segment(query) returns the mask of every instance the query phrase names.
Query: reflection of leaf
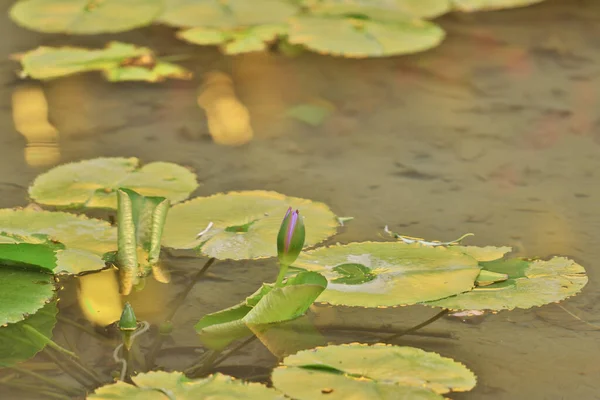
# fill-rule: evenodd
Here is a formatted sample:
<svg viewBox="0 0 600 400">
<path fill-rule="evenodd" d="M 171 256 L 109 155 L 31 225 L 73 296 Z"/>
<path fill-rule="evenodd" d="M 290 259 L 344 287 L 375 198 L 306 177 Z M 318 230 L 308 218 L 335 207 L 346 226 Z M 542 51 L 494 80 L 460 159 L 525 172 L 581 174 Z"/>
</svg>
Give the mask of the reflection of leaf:
<svg viewBox="0 0 600 400">
<path fill-rule="evenodd" d="M 361 264 L 352 263 L 348 263 L 339 265 L 333 268 L 333 272 L 334 271 L 341 276 L 332 280 L 332 283 L 337 283 L 351 285 L 361 284 L 372 280 L 376 278 L 376 275 L 372 273 L 370 269 Z"/>
<path fill-rule="evenodd" d="M 0 326 L 9 323 L 14 323 L 23 320 L 24 315 L 33 314 L 36 312 L 54 297 L 54 279 L 52 275 L 40 272 L 6 267 L 0 269 L 0 286 L 2 289 L 0 292 Z"/>
<path fill-rule="evenodd" d="M 465 12 L 469 12 L 485 10 L 489 10 L 509 8 L 520 7 L 526 6 L 542 2 L 543 0 L 451 0 L 455 9 Z"/>
<path fill-rule="evenodd" d="M 272 41 L 280 35 L 287 33 L 287 26 L 283 24 L 273 24 L 269 25 L 262 25 L 232 30 L 225 30 L 214 28 L 198 27 L 181 31 L 176 35 L 182 39 L 195 44 L 204 45 L 223 45 L 223 51 L 227 54 L 237 54 L 256 51 L 262 51 L 266 49 L 267 43 Z"/>
<path fill-rule="evenodd" d="M 31 0 L 20 0 L 10 10 L 10 17 L 20 25 L 33 30 L 50 33 L 91 34 L 125 31 L 149 24 L 162 12 L 162 0 L 156 0 Z"/>
<path fill-rule="evenodd" d="M 47 304 L 41 309 L 34 314 L 19 322 L 0 327 L 0 366 L 8 367 L 31 358 L 45 347 L 52 337 L 52 331 L 56 323 L 56 315 L 58 311 L 55 302 Z"/>
<path fill-rule="evenodd" d="M 450 11 L 450 0 L 302 0 L 303 3 L 310 8 L 311 15 L 360 15 L 377 20 L 386 21 L 404 21 L 408 19 L 419 18 L 434 18 Z"/>
<path fill-rule="evenodd" d="M 410 347 L 402 347 L 378 344 L 371 346 L 354 343 L 306 350 L 285 358 L 282 365 L 274 370 L 272 376 L 273 385 L 287 395 L 300 400 L 326 399 L 341 400 L 350 398 L 371 399 L 399 399 L 440 400 L 444 397 L 437 395 L 453 391 L 466 391 L 475 387 L 476 379 L 473 373 L 462 364 L 434 353 Z"/>
<path fill-rule="evenodd" d="M 309 103 L 305 104 L 299 104 L 295 106 L 288 109 L 285 115 L 289 117 L 303 122 L 307 124 L 315 127 L 321 125 L 327 117 L 331 114 L 333 107 L 320 104 L 314 104 Z"/>
<path fill-rule="evenodd" d="M 324 240 L 335 232 L 338 224 L 335 216 L 325 204 L 294 197 L 288 197 L 275 192 L 265 191 L 243 191 L 196 198 L 170 208 L 163 237 L 163 246 L 181 249 L 198 249 L 202 254 L 219 259 L 252 259 L 276 256 L 276 238 L 284 215 L 289 206 L 300 210 L 300 214 L 305 219 L 306 231 L 305 247 L 312 246 Z M 198 233 L 204 230 L 212 222 L 213 224 L 209 230 L 199 237 Z M 244 229 L 232 229 L 236 227 Z"/>
<path fill-rule="evenodd" d="M 23 75 L 42 80 L 51 79 L 88 71 L 103 71 L 108 81 L 126 81 L 130 80 L 154 82 L 167 78 L 186 79 L 190 78 L 190 72 L 179 66 L 167 62 L 156 61 L 154 55 L 150 49 L 120 42 L 111 42 L 103 49 L 90 49 L 78 47 L 48 47 L 42 46 L 18 56 L 23 68 Z"/>
<path fill-rule="evenodd" d="M 290 2 L 278 0 L 229 0 L 225 2 L 218 0 L 167 0 L 164 13 L 160 16 L 160 21 L 173 26 L 192 27 L 229 28 L 277 23 L 282 22 L 299 10 Z"/>
<path fill-rule="evenodd" d="M 102 258 L 103 254 L 116 250 L 116 229 L 110 226 L 107 222 L 63 212 L 4 209 L 0 211 L 0 224 L 3 232 L 25 236 L 31 236 L 35 234 L 42 234 L 60 243 L 65 248 L 56 248 L 57 261 L 54 273 L 67 273 L 76 274 L 81 272 L 98 270 L 105 267 L 105 263 Z"/>
<path fill-rule="evenodd" d="M 295 319 L 303 315 L 325 288 L 327 283 L 324 277 L 314 272 L 302 272 L 284 282 L 283 287 L 277 288 L 270 284 L 265 284 L 243 302 L 230 308 L 204 316 L 195 326 L 200 336 L 201 341 L 208 347 L 221 350 L 233 341 L 249 335 L 254 331 L 263 331 L 268 325 Z"/>
<path fill-rule="evenodd" d="M 290 24 L 289 42 L 293 44 L 300 44 L 321 53 L 359 58 L 366 57 L 377 57 L 420 52 L 436 46 L 442 41 L 445 35 L 444 31 L 436 25 L 427 21 L 413 20 L 393 23 L 389 23 L 352 18 L 336 18 L 304 16 L 295 18 Z"/>
<path fill-rule="evenodd" d="M 123 309 L 123 305 L 119 291 L 119 286 L 114 269 L 97 272 L 99 273 L 82 275 L 77 277 L 78 285 L 77 296 L 80 307 L 84 316 L 91 322 L 104 327 L 118 320 Z"/>
<path fill-rule="evenodd" d="M 555 257 L 547 261 L 538 260 L 534 261 L 529 261 L 521 259 L 506 259 L 482 263 L 483 269 L 500 274 L 507 274 L 509 279 L 476 288 L 472 291 L 425 304 L 458 310 L 498 310 L 520 308 L 528 308 L 561 301 L 579 292 L 586 284 L 588 280 L 584 268 L 573 261 L 563 257 Z"/>
<path fill-rule="evenodd" d="M 198 185 L 195 175 L 183 167 L 176 164 L 164 162 L 155 162 L 139 167 L 139 160 L 135 158 L 98 158 L 58 166 L 45 173 L 38 176 L 29 189 L 29 194 L 37 203 L 55 206 L 69 206 L 93 208 L 117 208 L 116 193 L 117 188 L 127 188 L 132 189 L 144 196 L 162 196 L 173 202 L 183 201 Z"/>
<path fill-rule="evenodd" d="M 460 251 L 452 248 L 436 247 L 426 247 L 415 244 L 410 245 L 398 242 L 366 242 L 320 248 L 302 253 L 293 266 L 322 273 L 330 281 L 326 291 L 319 297 L 319 301 L 340 305 L 372 307 L 379 306 L 407 305 L 431 299 L 440 299 L 455 294 L 471 290 L 480 270 L 476 260 Z M 339 279 L 339 267 L 348 264 L 359 264 L 365 282 L 358 284 L 359 278 L 343 283 L 334 280 Z"/>
<path fill-rule="evenodd" d="M 146 373 L 141 373 L 131 378 L 135 386 L 122 382 L 106 385 L 99 388 L 86 398 L 92 400 L 129 400 L 206 399 L 233 400 L 243 399 L 252 400 L 265 400 L 272 399 L 283 400 L 283 396 L 276 391 L 258 383 L 246 383 L 228 376 L 217 373 L 198 380 L 191 380 L 187 378 L 180 372 L 172 372 L 155 371 Z"/>
</svg>

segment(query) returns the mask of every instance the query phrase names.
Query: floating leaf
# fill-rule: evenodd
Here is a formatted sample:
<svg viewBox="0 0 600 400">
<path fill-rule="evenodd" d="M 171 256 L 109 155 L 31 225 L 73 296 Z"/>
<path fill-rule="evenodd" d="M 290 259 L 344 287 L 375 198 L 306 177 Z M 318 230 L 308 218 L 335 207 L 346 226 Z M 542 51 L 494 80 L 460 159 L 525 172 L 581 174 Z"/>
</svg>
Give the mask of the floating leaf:
<svg viewBox="0 0 600 400">
<path fill-rule="evenodd" d="M 213 28 L 200 27 L 188 29 L 178 32 L 177 37 L 184 40 L 195 44 L 204 45 L 222 45 L 223 51 L 227 54 L 237 54 L 265 50 L 268 43 L 276 39 L 278 36 L 286 33 L 288 28 L 286 24 L 271 24 L 269 25 L 261 25 L 233 30 L 225 30 Z"/>
<path fill-rule="evenodd" d="M 99 158 L 61 165 L 37 177 L 29 189 L 29 194 L 36 202 L 47 205 L 67 207 L 108 208 L 117 209 L 116 191 L 119 187 L 132 189 L 144 196 L 159 196 L 167 198 L 172 202 L 178 202 L 187 198 L 198 186 L 195 175 L 185 168 L 176 164 L 164 162 L 153 162 L 140 167 L 138 158 Z"/>
<path fill-rule="evenodd" d="M 58 312 L 55 301 L 47 304 L 34 314 L 19 322 L 0 327 L 0 366 L 5 367 L 9 367 L 31 358 L 45 347 L 52 338 L 52 332 L 56 322 L 56 315 Z"/>
<path fill-rule="evenodd" d="M 202 254 L 219 259 L 255 259 L 277 255 L 276 240 L 282 219 L 289 207 L 300 210 L 300 214 L 305 218 L 306 232 L 305 247 L 313 246 L 335 233 L 337 225 L 336 217 L 326 205 L 308 200 L 294 197 L 288 197 L 275 192 L 265 191 L 243 191 L 196 198 L 181 204 L 176 205 L 169 211 L 162 242 L 164 246 L 180 249 L 198 249 Z M 203 230 L 207 231 L 198 236 Z"/>
<path fill-rule="evenodd" d="M 311 14 L 316 15 L 359 15 L 377 20 L 386 21 L 404 21 L 416 18 L 435 18 L 451 10 L 450 0 L 303 0 L 304 4 L 309 7 Z"/>
<path fill-rule="evenodd" d="M 415 20 L 391 23 L 353 18 L 341 18 L 304 16 L 295 18 L 290 24 L 289 42 L 293 44 L 300 44 L 321 53 L 357 58 L 368 57 L 379 57 L 420 52 L 437 46 L 443 39 L 445 35 L 444 31 L 436 25 L 427 21 Z"/>
<path fill-rule="evenodd" d="M 169 25 L 184 27 L 229 28 L 243 27 L 284 22 L 289 17 L 297 13 L 298 8 L 289 2 L 278 0 L 229 0 L 225 2 L 217 0 L 167 0 L 164 13 L 160 16 L 160 21 Z"/>
<path fill-rule="evenodd" d="M 579 292 L 586 284 L 588 280 L 583 267 L 573 261 L 563 257 L 555 257 L 547 261 L 539 260 L 532 261 L 521 259 L 506 259 L 482 263 L 484 269 L 495 273 L 508 275 L 508 279 L 500 282 L 476 288 L 472 291 L 425 304 L 457 310 L 498 310 L 520 308 L 524 309 L 561 301 Z"/>
<path fill-rule="evenodd" d="M 22 0 L 15 3 L 9 12 L 13 21 L 22 26 L 32 30 L 48 33 L 91 34 L 120 32 L 129 30 L 149 24 L 162 12 L 163 2 L 159 0 L 26 0 Z"/>
<path fill-rule="evenodd" d="M 190 71 L 178 65 L 166 62 L 159 61 L 153 64 L 146 66 L 142 65 L 138 66 L 134 65 L 128 66 L 121 66 L 104 70 L 104 75 L 108 81 L 113 82 L 130 81 L 161 82 L 168 78 L 171 79 L 190 79 L 192 75 Z"/>
<path fill-rule="evenodd" d="M 457 249 L 474 258 L 480 262 L 484 262 L 496 260 L 501 258 L 508 253 L 512 251 L 511 247 L 504 246 L 500 247 L 490 246 L 481 247 L 475 246 L 453 246 L 454 249 Z"/>
<path fill-rule="evenodd" d="M 469 12 L 500 9 L 522 7 L 539 3 L 545 0 L 451 0 L 455 9 L 465 12 Z"/>
<path fill-rule="evenodd" d="M 22 267 L 35 266 L 50 271 L 54 271 L 57 262 L 56 251 L 65 248 L 59 243 L 54 243 L 45 235 L 34 234 L 29 237 L 2 232 L 0 232 L 0 265 L 7 266 L 18 266 Z"/>
<path fill-rule="evenodd" d="M 330 399 L 340 400 L 349 398 L 364 399 L 443 399 L 442 394 L 452 391 L 469 391 L 476 385 L 475 375 L 462 364 L 434 353 L 415 348 L 378 344 L 371 346 L 354 343 L 353 344 L 335 345 L 301 351 L 284 359 L 281 366 L 275 369 L 272 374 L 273 385 L 290 397 L 301 400 Z"/>
<path fill-rule="evenodd" d="M 0 214 L 0 225 L 4 232 L 24 236 L 31 236 L 35 234 L 43 234 L 55 241 L 59 242 L 62 248 L 57 248 L 56 252 L 57 262 L 53 272 L 77 274 L 82 272 L 98 270 L 106 267 L 102 257 L 105 253 L 116 250 L 116 230 L 107 222 L 63 212 L 37 211 L 26 209 L 22 210 L 12 209 L 1 209 Z"/>
<path fill-rule="evenodd" d="M 372 307 L 379 306 L 409 305 L 431 299 L 440 299 L 455 294 L 471 290 L 480 271 L 476 260 L 456 249 L 441 247 L 427 247 L 416 244 L 411 245 L 399 242 L 364 242 L 315 249 L 301 254 L 293 266 L 322 273 L 329 280 L 329 285 L 323 294 L 319 297 L 319 301 L 337 305 Z M 344 282 L 337 279 L 348 279 L 348 264 L 353 264 L 354 278 Z M 358 275 L 359 269 L 362 277 Z"/>
<path fill-rule="evenodd" d="M 202 399 L 237 400 L 241 399 L 254 400 L 267 400 L 271 399 L 284 400 L 283 396 L 275 390 L 258 383 L 247 383 L 226 375 L 217 373 L 198 380 L 191 380 L 187 378 L 180 372 L 173 372 L 154 371 L 146 373 L 141 373 L 131 378 L 136 386 L 121 382 L 106 385 L 97 389 L 93 394 L 86 396 L 90 400 L 135 400 Z"/>
<path fill-rule="evenodd" d="M 54 279 L 52 275 L 40 272 L 14 268 L 2 267 L 0 270 L 0 286 L 2 289 L 0 292 L 0 325 L 15 323 L 23 320 L 24 316 L 34 314 L 53 298 L 55 289 L 54 284 Z"/>
<path fill-rule="evenodd" d="M 326 287 L 327 283 L 324 277 L 314 272 L 302 272 L 284 282 L 282 287 L 276 288 L 271 284 L 265 284 L 243 302 L 230 308 L 204 316 L 195 326 L 202 342 L 208 347 L 215 349 L 222 349 L 233 341 L 249 335 L 254 331 L 262 331 L 267 325 L 296 319 L 304 314 Z"/>
</svg>

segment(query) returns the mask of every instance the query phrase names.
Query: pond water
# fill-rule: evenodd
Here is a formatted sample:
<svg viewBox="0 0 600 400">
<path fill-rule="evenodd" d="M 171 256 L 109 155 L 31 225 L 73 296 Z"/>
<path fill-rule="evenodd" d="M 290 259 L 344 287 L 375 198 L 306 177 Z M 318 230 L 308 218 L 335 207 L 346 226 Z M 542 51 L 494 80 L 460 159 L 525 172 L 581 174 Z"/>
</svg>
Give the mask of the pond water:
<svg viewBox="0 0 600 400">
<path fill-rule="evenodd" d="M 104 156 L 136 156 L 144 162 L 169 161 L 193 168 L 202 184 L 193 196 L 236 190 L 263 189 L 324 202 L 338 215 L 356 218 L 327 243 L 378 240 L 385 225 L 402 234 L 449 241 L 469 231 L 476 234 L 467 244 L 513 246 L 517 255 L 548 257 L 556 254 L 567 255 L 586 267 L 590 281 L 581 294 L 557 305 L 485 315 L 474 319 L 446 317 L 423 329 L 422 334 L 400 338 L 397 343 L 434 351 L 468 365 L 478 376 L 478 384 L 472 392 L 450 395 L 455 399 L 600 399 L 600 323 L 599 248 L 600 148 L 600 43 L 600 4 L 594 1 L 556 0 L 528 8 L 471 15 L 448 15 L 439 20 L 449 36 L 438 49 L 411 56 L 377 59 L 351 60 L 306 53 L 293 59 L 266 52 L 227 58 L 214 49 L 189 46 L 173 39 L 171 29 L 154 27 L 112 36 L 74 37 L 43 35 L 17 28 L 5 16 L 11 2 L 3 2 L 0 11 L 0 83 L 3 89 L 0 99 L 0 207 L 27 205 L 27 187 L 36 175 L 59 163 Z M 42 45 L 76 44 L 98 48 L 111 38 L 148 46 L 163 54 L 187 56 L 182 64 L 194 71 L 195 79 L 157 84 L 110 84 L 94 73 L 41 83 L 20 80 L 15 73 L 19 66 L 7 56 Z M 235 304 L 278 274 L 274 260 L 215 263 L 193 288 L 173 318 L 174 330 L 156 361 L 166 369 L 183 369 L 199 357 L 200 345 L 192 327 L 201 316 Z M 254 138 L 242 147 L 219 146 L 211 141 L 205 112 L 196 103 L 203 76 L 216 69 L 231 76 L 238 98 L 249 109 Z M 412 326 L 437 312 L 424 306 L 373 310 L 317 306 L 310 312 L 319 325 L 339 329 L 324 330 L 328 341 L 337 343 L 372 340 L 378 335 L 364 329 L 384 326 L 389 330 Z M 190 276 L 206 261 L 170 253 L 164 258 L 173 273 L 171 285 L 149 281 L 145 290 L 129 298 L 139 318 L 157 325 L 169 311 L 168 304 L 187 287 Z M 26 87 L 45 96 L 50 121 L 58 133 L 49 137 L 25 137 L 16 131 L 12 116 L 14 94 Z M 80 354 L 84 363 L 104 375 L 117 368 L 111 355 L 117 340 L 100 341 L 61 321 L 54 331 L 55 340 Z M 278 360 L 257 340 L 223 362 L 217 369 L 232 375 L 261 381 Z M 286 110 L 298 103 L 327 102 L 334 112 L 320 125 L 314 127 L 286 117 Z M 77 281 L 66 279 L 59 303 L 62 315 L 92 329 L 93 324 L 82 317 L 77 300 Z M 41 374 L 61 376 L 49 359 L 39 356 L 27 365 Z M 156 336 L 156 325 L 139 340 L 143 350 L 150 346 Z M 0 385 L 0 398 L 11 398 L 17 394 Z M 32 105 L 32 118 L 39 114 Z"/>
</svg>

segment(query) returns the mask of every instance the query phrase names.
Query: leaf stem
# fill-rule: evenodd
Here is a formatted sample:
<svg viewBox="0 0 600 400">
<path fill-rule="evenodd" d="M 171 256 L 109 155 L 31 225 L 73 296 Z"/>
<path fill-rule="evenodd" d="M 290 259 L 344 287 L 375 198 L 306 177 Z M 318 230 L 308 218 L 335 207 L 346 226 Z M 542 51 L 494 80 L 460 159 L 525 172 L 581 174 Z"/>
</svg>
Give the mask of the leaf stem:
<svg viewBox="0 0 600 400">
<path fill-rule="evenodd" d="M 79 357 L 76 354 L 62 347 L 40 332 L 28 324 L 23 324 L 23 329 L 30 333 L 38 339 L 44 342 L 48 347 L 52 348 L 57 351 L 70 356 L 70 357 L 77 358 Z"/>
<path fill-rule="evenodd" d="M 70 319 L 63 316 L 57 315 L 57 320 L 61 322 L 72 326 L 86 333 L 100 341 L 108 345 L 111 341 L 107 338 L 101 335 L 89 328 Z"/>
<path fill-rule="evenodd" d="M 3 385 L 35 393 L 40 395 L 44 395 L 50 398 L 61 400 L 69 400 L 73 399 L 70 396 L 46 390 L 44 390 L 37 385 L 31 385 L 23 383 L 18 382 L 14 382 L 2 381 L 0 385 Z"/>
<path fill-rule="evenodd" d="M 44 382 L 53 387 L 61 390 L 71 395 L 76 395 L 80 393 L 76 389 L 62 383 L 54 379 L 52 379 L 37 373 L 21 367 L 15 366 L 9 367 L 9 368 L 22 374 L 31 376 L 32 377 L 39 381 Z"/>
<path fill-rule="evenodd" d="M 102 379 L 93 371 L 89 369 L 81 363 L 76 359 L 65 356 L 62 352 L 57 351 L 57 355 L 62 356 L 65 362 L 77 370 L 83 375 L 99 386 L 103 384 Z M 55 349 L 52 350 L 56 351 Z"/>
<path fill-rule="evenodd" d="M 70 376 L 80 384 L 85 387 L 89 386 L 89 382 L 87 381 L 77 374 L 76 374 L 74 370 L 68 366 L 56 355 L 47 349 L 43 353 L 49 358 L 64 372 Z"/>
<path fill-rule="evenodd" d="M 434 322 L 449 313 L 449 309 L 444 308 L 438 313 L 432 317 L 425 321 L 415 326 L 401 332 L 392 335 L 385 338 L 385 342 L 389 342 L 394 340 L 402 336 L 406 335 L 411 334 L 428 325 Z"/>
</svg>

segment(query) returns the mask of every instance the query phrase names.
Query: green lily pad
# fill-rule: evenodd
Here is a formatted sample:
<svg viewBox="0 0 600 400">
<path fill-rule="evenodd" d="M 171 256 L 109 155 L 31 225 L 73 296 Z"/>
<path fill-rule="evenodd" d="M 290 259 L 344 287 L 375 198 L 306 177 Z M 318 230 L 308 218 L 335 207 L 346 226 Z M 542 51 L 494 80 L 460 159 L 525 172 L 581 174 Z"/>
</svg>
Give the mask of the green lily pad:
<svg viewBox="0 0 600 400">
<path fill-rule="evenodd" d="M 477 261 L 459 250 L 442 247 L 427 247 L 416 244 L 407 244 L 399 242 L 364 242 L 320 248 L 302 253 L 292 266 L 321 273 L 328 279 L 329 285 L 323 294 L 319 297 L 319 301 L 337 305 L 372 307 L 415 304 L 430 299 L 439 299 L 471 290 L 480 271 Z M 346 282 L 337 280 L 349 277 L 344 266 L 348 264 L 360 265 L 361 267 L 353 266 L 355 279 Z M 358 274 L 358 267 L 361 271 L 362 279 Z"/>
<path fill-rule="evenodd" d="M 0 265 L 5 266 L 30 267 L 33 266 L 50 271 L 54 271 L 57 262 L 56 251 L 64 249 L 63 245 L 59 243 L 55 243 L 46 235 L 34 234 L 30 236 L 24 236 L 4 232 L 0 232 Z"/>
<path fill-rule="evenodd" d="M 167 0 L 164 11 L 159 20 L 165 24 L 182 27 L 230 28 L 243 27 L 284 22 L 289 17 L 297 13 L 299 9 L 290 2 L 278 0 L 230 0 L 226 2 L 218 0 Z"/>
<path fill-rule="evenodd" d="M 288 39 L 290 43 L 302 45 L 319 53 L 337 55 L 354 58 L 373 57 L 379 57 L 420 52 L 437 46 L 445 37 L 444 31 L 439 27 L 431 22 L 419 20 L 413 20 L 391 23 L 353 18 L 346 18 L 303 16 L 292 19 L 290 25 L 290 30 Z"/>
<path fill-rule="evenodd" d="M 312 15 L 359 15 L 373 19 L 383 21 L 404 21 L 416 18 L 433 18 L 445 14 L 451 10 L 450 0 L 303 0 L 303 4 L 309 8 Z"/>
<path fill-rule="evenodd" d="M 52 332 L 56 322 L 56 317 L 58 310 L 56 306 L 56 302 L 52 302 L 45 305 L 34 314 L 19 322 L 0 327 L 0 366 L 5 367 L 9 367 L 31 358 L 45 347 L 52 337 Z"/>
<path fill-rule="evenodd" d="M 10 16 L 17 24 L 32 30 L 48 33 L 89 34 L 122 32 L 150 24 L 162 11 L 163 5 L 162 0 L 103 0 L 99 1 L 81 0 L 22 0 L 15 3 L 10 12 Z"/>
<path fill-rule="evenodd" d="M 255 383 L 247 383 L 226 375 L 214 374 L 202 379 L 194 380 L 189 379 L 180 372 L 173 372 L 154 371 L 146 373 L 141 373 L 131 378 L 136 386 L 121 382 L 106 385 L 97 389 L 93 394 L 86 396 L 90 400 L 165 400 L 174 399 L 181 400 L 204 399 L 235 400 L 244 399 L 255 400 L 281 400 L 285 399 L 280 393 L 261 384 Z"/>
<path fill-rule="evenodd" d="M 117 244 L 116 230 L 107 222 L 63 212 L 37 211 L 26 209 L 21 210 L 15 209 L 1 209 L 0 214 L 0 225 L 3 231 L 7 233 L 29 237 L 35 234 L 42 234 L 62 245 L 56 247 L 56 266 L 53 270 L 54 273 L 64 273 L 77 274 L 82 272 L 98 270 L 106 267 L 102 257 L 105 253 L 116 250 Z"/>
<path fill-rule="evenodd" d="M 288 28 L 286 24 L 272 24 L 268 25 L 261 25 L 233 30 L 227 30 L 212 28 L 200 27 L 188 29 L 178 32 L 177 37 L 191 43 L 202 45 L 221 45 L 224 53 L 229 54 L 237 54 L 265 50 L 268 43 L 274 41 L 278 36 L 286 33 Z"/>
<path fill-rule="evenodd" d="M 326 279 L 319 274 L 312 272 L 302 272 L 297 275 L 286 280 L 281 288 L 275 288 L 273 284 L 265 284 L 243 302 L 230 308 L 204 316 L 195 326 L 202 342 L 208 347 L 219 350 L 225 347 L 234 341 L 250 335 L 255 331 L 261 331 L 268 325 L 293 320 L 303 315 L 323 291 L 327 285 Z"/>
<path fill-rule="evenodd" d="M 195 175 L 185 168 L 176 164 L 164 162 L 153 162 L 140 167 L 138 158 L 99 158 L 61 165 L 37 177 L 29 189 L 29 195 L 38 203 L 51 206 L 70 207 L 103 208 L 117 209 L 116 190 L 120 188 L 132 189 L 144 196 L 158 196 L 167 198 L 173 203 L 186 199 L 198 186 Z"/>
<path fill-rule="evenodd" d="M 493 10 L 509 8 L 522 7 L 540 3 L 545 0 L 451 0 L 455 9 L 465 12 L 470 12 L 488 10 Z"/>
<path fill-rule="evenodd" d="M 176 64 L 160 61 L 146 66 L 142 65 L 121 66 L 104 70 L 104 75 L 107 80 L 111 82 L 133 81 L 154 82 L 161 82 L 167 79 L 182 79 L 186 80 L 192 78 L 192 73 L 188 70 Z"/>
<path fill-rule="evenodd" d="M 334 234 L 338 225 L 336 217 L 325 204 L 268 191 L 242 191 L 197 198 L 174 206 L 170 209 L 164 231 L 162 245 L 178 249 L 197 249 L 204 255 L 221 259 L 256 259 L 277 255 L 276 240 L 281 223 L 289 206 L 299 210 L 306 226 L 305 247 L 313 246 Z"/>
<path fill-rule="evenodd" d="M 54 277 L 50 274 L 18 268 L 0 267 L 0 286 L 2 289 L 0 292 L 0 325 L 16 323 L 23 320 L 24 316 L 34 314 L 53 298 L 55 293 L 54 281 Z"/>
<path fill-rule="evenodd" d="M 506 259 L 482 263 L 484 269 L 495 273 L 508 275 L 508 279 L 476 288 L 469 292 L 432 302 L 425 303 L 429 305 L 447 308 L 454 310 L 501 310 L 519 308 L 525 309 L 561 301 L 576 294 L 586 285 L 588 280 L 584 268 L 573 261 L 563 257 L 555 257 L 547 261 L 539 260 L 532 261 L 523 259 Z"/>
<path fill-rule="evenodd" d="M 379 344 L 371 346 L 357 343 L 351 344 L 335 345 L 301 351 L 284 359 L 281 366 L 275 369 L 272 374 L 273 386 L 287 395 L 299 400 L 332 399 L 339 400 L 351 398 L 362 399 L 443 399 L 442 394 L 452 391 L 469 391 L 476 385 L 476 376 L 462 364 L 434 353 L 411 347 L 403 347 Z"/>
</svg>

